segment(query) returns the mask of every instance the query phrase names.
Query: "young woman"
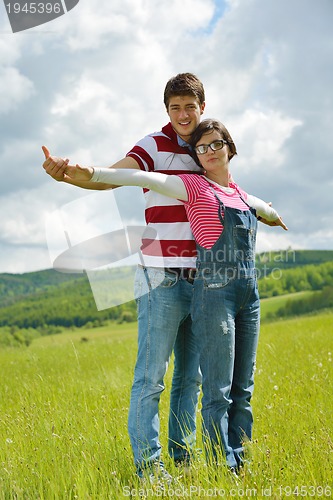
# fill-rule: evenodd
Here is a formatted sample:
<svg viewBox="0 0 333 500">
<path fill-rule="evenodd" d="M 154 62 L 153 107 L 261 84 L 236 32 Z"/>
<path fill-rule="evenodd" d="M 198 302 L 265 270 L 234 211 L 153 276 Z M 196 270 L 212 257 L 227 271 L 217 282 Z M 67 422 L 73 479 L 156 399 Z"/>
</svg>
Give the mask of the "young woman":
<svg viewBox="0 0 333 500">
<path fill-rule="evenodd" d="M 278 225 L 287 230 L 286 226 L 275 210 L 266 203 L 242 190 L 235 183 L 230 181 L 229 163 L 232 157 L 237 154 L 235 145 L 227 129 L 218 120 L 203 120 L 192 135 L 191 142 L 197 160 L 203 168 L 203 175 L 195 174 L 170 175 L 133 170 L 97 169 L 91 167 L 67 166 L 66 174 L 72 179 L 89 180 L 117 185 L 133 185 L 140 186 L 183 201 L 197 246 L 197 262 L 192 307 L 194 334 L 200 349 L 200 364 L 203 378 L 202 387 L 203 391 L 202 410 L 206 448 L 211 451 L 207 455 L 217 461 L 223 454 L 229 467 L 235 472 L 242 466 L 244 458 L 244 443 L 251 439 L 253 419 L 250 402 L 253 392 L 255 363 L 259 332 L 260 307 L 255 267 L 255 244 L 257 228 L 257 218 L 261 217 L 271 225 Z"/>
</svg>

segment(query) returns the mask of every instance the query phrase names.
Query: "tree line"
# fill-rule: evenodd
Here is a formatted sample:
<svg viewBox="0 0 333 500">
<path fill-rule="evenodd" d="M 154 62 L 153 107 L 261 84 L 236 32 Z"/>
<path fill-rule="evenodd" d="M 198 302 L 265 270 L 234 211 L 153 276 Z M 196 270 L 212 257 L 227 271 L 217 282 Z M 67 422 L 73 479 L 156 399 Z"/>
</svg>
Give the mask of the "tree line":
<svg viewBox="0 0 333 500">
<path fill-rule="evenodd" d="M 268 318 L 273 319 L 280 318 L 288 316 L 297 316 L 306 314 L 311 313 L 324 309 L 333 309 L 333 286 L 326 286 L 321 291 L 314 293 L 307 297 L 302 299 L 296 300 L 287 300 L 284 306 L 280 308 L 274 313 L 268 313 Z"/>
<path fill-rule="evenodd" d="M 136 305 L 135 300 L 98 312 L 87 276 L 69 276 L 50 270 L 45 272 L 33 273 L 29 275 L 16 276 L 5 275 L 6 279 L 0 281 L 0 343 L 11 344 L 29 343 L 35 336 L 52 334 L 61 332 L 65 328 L 90 328 L 104 325 L 111 321 L 120 323 L 125 322 L 136 321 Z M 258 269 L 260 297 L 265 298 L 308 290 L 318 292 L 305 299 L 288 301 L 285 306 L 274 315 L 280 317 L 288 315 L 302 314 L 319 309 L 333 307 L 333 260 L 316 265 L 307 265 L 289 268 L 280 268 L 277 261 L 265 270 L 263 261 Z"/>
<path fill-rule="evenodd" d="M 259 289 L 261 298 L 265 298 L 303 291 L 311 290 L 316 291 L 328 286 L 333 286 L 333 261 L 315 265 L 307 265 L 284 270 L 277 266 L 271 269 L 269 273 L 260 277 L 259 282 Z"/>
</svg>

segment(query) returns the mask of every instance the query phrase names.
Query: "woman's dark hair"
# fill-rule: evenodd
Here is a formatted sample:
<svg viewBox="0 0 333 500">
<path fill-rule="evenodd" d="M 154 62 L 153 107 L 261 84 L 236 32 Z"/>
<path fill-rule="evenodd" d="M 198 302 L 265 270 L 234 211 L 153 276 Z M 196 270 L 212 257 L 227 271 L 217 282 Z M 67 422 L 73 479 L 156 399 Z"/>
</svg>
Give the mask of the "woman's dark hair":
<svg viewBox="0 0 333 500">
<path fill-rule="evenodd" d="M 213 119 L 206 119 L 202 120 L 196 129 L 191 136 L 189 143 L 194 148 L 200 140 L 204 134 L 212 133 L 215 129 L 227 143 L 229 147 L 229 162 L 233 156 L 237 154 L 235 143 L 234 143 L 230 134 L 227 129 L 220 121 Z M 196 155 L 195 154 L 198 164 L 200 163 Z"/>
</svg>

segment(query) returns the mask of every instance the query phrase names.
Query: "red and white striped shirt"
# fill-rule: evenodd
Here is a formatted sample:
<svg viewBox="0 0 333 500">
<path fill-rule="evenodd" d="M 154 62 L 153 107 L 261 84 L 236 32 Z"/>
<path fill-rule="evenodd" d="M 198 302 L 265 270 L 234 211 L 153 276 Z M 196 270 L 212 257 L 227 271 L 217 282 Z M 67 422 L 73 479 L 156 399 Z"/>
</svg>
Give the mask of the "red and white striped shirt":
<svg viewBox="0 0 333 500">
<path fill-rule="evenodd" d="M 145 265 L 156 267 L 195 267 L 196 255 L 196 247 L 184 205 L 181 201 L 163 195 L 144 188 L 144 194 L 146 203 L 145 216 L 147 225 L 156 231 L 158 237 L 154 239 L 145 238 L 142 250 Z M 135 159 L 139 165 L 141 170 L 151 172 L 158 172 L 166 174 L 178 174 L 200 172 L 201 170 L 189 153 L 188 148 L 180 146 L 178 142 L 178 137 L 170 123 L 159 132 L 152 133 L 139 141 L 127 155 Z"/>
<path fill-rule="evenodd" d="M 223 229 L 219 216 L 219 204 L 214 192 L 215 191 L 217 195 L 223 202 L 225 206 L 242 210 L 248 210 L 249 208 L 240 197 L 240 194 L 246 202 L 248 197 L 246 192 L 242 190 L 234 183 L 230 183 L 228 187 L 223 187 L 201 175 L 179 175 L 184 183 L 188 196 L 188 201 L 184 202 L 188 218 L 191 223 L 191 228 L 195 239 L 199 245 L 207 249 L 212 247 L 222 233 Z"/>
</svg>

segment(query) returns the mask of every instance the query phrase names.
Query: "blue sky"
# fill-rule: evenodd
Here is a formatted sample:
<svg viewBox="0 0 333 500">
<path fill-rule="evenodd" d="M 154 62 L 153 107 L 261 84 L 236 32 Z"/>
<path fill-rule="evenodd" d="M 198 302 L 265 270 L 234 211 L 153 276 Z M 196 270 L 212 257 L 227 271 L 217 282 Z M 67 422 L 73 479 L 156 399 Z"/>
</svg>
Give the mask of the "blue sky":
<svg viewBox="0 0 333 500">
<path fill-rule="evenodd" d="M 198 36 L 205 34 L 210 35 L 214 31 L 215 27 L 220 20 L 223 16 L 228 7 L 228 2 L 223 0 L 216 0 L 212 3 L 214 3 L 214 9 L 213 14 L 210 19 L 210 22 L 199 29 L 195 34 Z"/>
<path fill-rule="evenodd" d="M 75 217 L 70 218 L 77 241 L 109 230 L 112 217 L 110 210 L 112 193 L 101 195 L 54 182 L 42 170 L 41 144 L 46 144 L 54 154 L 85 164 L 107 166 L 120 159 L 145 134 L 161 128 L 168 120 L 163 104 L 163 92 L 166 81 L 179 72 L 192 71 L 203 81 L 206 91 L 206 117 L 216 117 L 225 123 L 235 140 L 239 153 L 231 165 L 234 178 L 247 191 L 273 203 L 289 227 L 289 232 L 260 226 L 258 238 L 258 251 L 298 248 L 333 249 L 333 236 L 331 195 L 333 186 L 332 165 L 332 82 L 333 33 L 331 27 L 333 4 L 331 0 L 232 0 L 223 2 L 208 0 L 158 0 L 152 5 L 151 0 L 102 0 L 95 2 L 80 0 L 79 4 L 67 14 L 47 24 L 16 34 L 12 34 L 3 4 L 0 5 L 0 204 L 0 272 L 25 272 L 52 267 L 54 255 L 48 248 L 50 214 L 60 210 L 66 214 L 74 207 Z M 123 194 L 123 211 L 128 220 L 142 219 L 142 198 L 139 189 L 134 192 L 124 189 Z"/>
</svg>

